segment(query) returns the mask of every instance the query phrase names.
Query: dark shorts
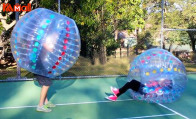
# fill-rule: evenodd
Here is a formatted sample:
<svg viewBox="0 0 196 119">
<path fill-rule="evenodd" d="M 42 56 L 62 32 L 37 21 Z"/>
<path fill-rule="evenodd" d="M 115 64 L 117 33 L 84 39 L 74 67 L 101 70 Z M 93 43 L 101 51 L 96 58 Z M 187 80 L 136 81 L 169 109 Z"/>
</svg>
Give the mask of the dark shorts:
<svg viewBox="0 0 196 119">
<path fill-rule="evenodd" d="M 52 84 L 52 79 L 47 77 L 36 74 L 34 74 L 34 75 L 37 80 L 39 84 L 39 85 L 44 86 L 51 86 Z"/>
</svg>

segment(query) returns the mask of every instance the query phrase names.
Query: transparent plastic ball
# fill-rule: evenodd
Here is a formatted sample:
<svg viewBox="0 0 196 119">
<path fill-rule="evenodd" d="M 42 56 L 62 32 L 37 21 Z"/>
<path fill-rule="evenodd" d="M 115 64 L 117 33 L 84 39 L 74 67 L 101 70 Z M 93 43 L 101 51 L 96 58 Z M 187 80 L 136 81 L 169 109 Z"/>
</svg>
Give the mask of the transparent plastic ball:
<svg viewBox="0 0 196 119">
<path fill-rule="evenodd" d="M 54 77 L 58 76 L 66 71 L 71 68 L 76 61 L 79 55 L 80 49 L 80 37 L 78 29 L 74 20 L 68 17 L 44 8 L 38 8 L 26 14 L 18 21 L 14 28 L 12 32 L 11 41 L 11 46 L 13 55 L 17 63 L 20 67 L 25 69 L 33 73 L 48 77 Z"/>
<path fill-rule="evenodd" d="M 143 100 L 148 102 L 157 103 L 169 103 L 174 101 L 180 97 L 186 86 L 187 80 L 187 76 L 185 67 L 183 63 L 176 57 L 171 53 L 165 50 L 157 48 L 155 48 L 147 50 L 140 55 L 135 58 L 131 64 L 130 70 L 128 76 L 128 81 L 130 81 L 134 79 L 139 81 L 145 86 L 141 88 L 145 94 L 142 94 L 138 92 L 132 91 L 131 90 L 131 95 L 134 99 L 139 100 Z"/>
</svg>

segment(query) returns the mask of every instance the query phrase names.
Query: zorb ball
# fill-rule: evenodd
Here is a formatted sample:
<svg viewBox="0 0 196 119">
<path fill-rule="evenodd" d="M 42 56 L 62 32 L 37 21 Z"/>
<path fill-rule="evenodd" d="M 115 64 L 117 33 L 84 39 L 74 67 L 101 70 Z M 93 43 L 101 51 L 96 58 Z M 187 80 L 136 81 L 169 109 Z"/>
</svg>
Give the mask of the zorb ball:
<svg viewBox="0 0 196 119">
<path fill-rule="evenodd" d="M 186 69 L 182 62 L 171 53 L 167 51 L 162 49 L 154 48 L 155 49 L 150 49 L 142 53 L 141 55 L 137 56 L 131 64 L 130 70 L 128 76 L 128 81 L 130 81 L 133 79 L 140 81 L 143 84 L 138 92 L 132 91 L 131 92 L 133 99 L 140 100 L 144 100 L 148 102 L 161 103 L 169 103 L 174 101 L 179 98 L 183 91 L 184 91 L 187 81 Z M 145 94 L 143 94 L 139 92 L 143 92 Z"/>
<path fill-rule="evenodd" d="M 76 61 L 79 55 L 80 49 L 80 38 L 78 29 L 74 20 L 66 16 L 57 13 L 47 9 L 42 8 L 38 8 L 28 13 L 19 20 L 15 26 L 12 32 L 11 41 L 11 46 L 13 55 L 18 65 L 23 68 L 33 73 L 52 78 L 59 75 L 63 73 L 72 67 L 72 66 Z"/>
</svg>

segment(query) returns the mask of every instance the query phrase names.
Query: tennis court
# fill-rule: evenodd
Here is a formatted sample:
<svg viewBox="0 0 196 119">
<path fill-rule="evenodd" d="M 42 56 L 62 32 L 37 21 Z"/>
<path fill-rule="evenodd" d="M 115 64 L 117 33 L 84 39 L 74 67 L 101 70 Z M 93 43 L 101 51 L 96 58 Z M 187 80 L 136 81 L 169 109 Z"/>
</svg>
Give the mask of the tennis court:
<svg viewBox="0 0 196 119">
<path fill-rule="evenodd" d="M 77 79 L 55 80 L 49 91 L 49 96 L 48 94 L 49 100 L 58 105 L 49 113 L 36 112 L 36 107 L 38 103 L 39 99 L 40 88 L 38 85 L 37 81 L 31 81 L 9 82 L 0 82 L 0 89 L 1 90 L 0 97 L 0 119 L 55 119 L 118 119 L 146 118 L 161 119 L 194 119 L 196 116 L 195 112 L 196 108 L 196 102 L 195 104 L 196 96 L 196 86 L 195 88 L 196 80 L 196 74 L 188 74 L 188 79 L 189 79 L 187 87 L 180 99 L 173 103 L 169 104 L 156 104 L 148 103 L 141 101 L 132 100 L 129 95 L 128 92 L 120 97 L 117 102 L 111 102 L 103 98 L 112 92 L 110 92 L 110 85 L 119 87 L 123 85 L 126 81 L 126 77 L 117 77 L 97 78 Z"/>
</svg>

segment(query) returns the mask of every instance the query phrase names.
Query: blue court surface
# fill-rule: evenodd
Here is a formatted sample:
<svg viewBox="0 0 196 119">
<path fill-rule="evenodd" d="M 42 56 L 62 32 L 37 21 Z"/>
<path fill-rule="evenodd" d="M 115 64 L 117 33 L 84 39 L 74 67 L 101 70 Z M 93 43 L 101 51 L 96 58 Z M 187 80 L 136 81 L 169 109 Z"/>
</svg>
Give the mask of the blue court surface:
<svg viewBox="0 0 196 119">
<path fill-rule="evenodd" d="M 180 98 L 176 101 L 172 103 L 168 104 L 161 104 L 149 103 L 141 101 L 132 100 L 128 92 L 118 98 L 118 101 L 114 102 L 109 101 L 104 98 L 111 93 L 110 86 L 120 87 L 126 83 L 126 77 L 97 78 L 77 79 L 54 80 L 49 92 L 48 96 L 49 100 L 57 105 L 55 108 L 52 108 L 52 112 L 48 113 L 36 112 L 36 107 L 38 103 L 40 94 L 40 88 L 37 81 L 4 82 L 0 82 L 0 119 L 146 119 L 144 118 L 151 119 L 192 119 L 196 118 L 196 112 L 195 114 L 196 106 L 196 85 L 196 74 L 189 74 L 188 77 L 189 80 L 185 91 Z"/>
</svg>

